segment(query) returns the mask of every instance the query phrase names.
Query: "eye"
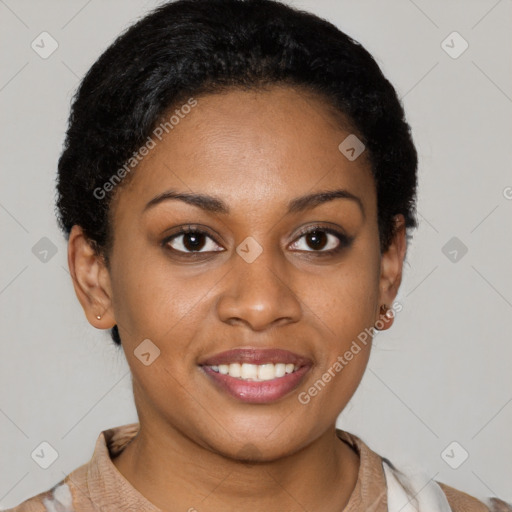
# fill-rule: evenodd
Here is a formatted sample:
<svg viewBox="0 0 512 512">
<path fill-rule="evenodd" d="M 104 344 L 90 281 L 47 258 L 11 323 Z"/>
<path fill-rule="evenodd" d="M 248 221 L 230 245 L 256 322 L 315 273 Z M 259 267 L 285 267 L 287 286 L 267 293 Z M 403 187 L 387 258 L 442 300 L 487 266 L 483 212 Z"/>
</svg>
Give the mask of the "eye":
<svg viewBox="0 0 512 512">
<path fill-rule="evenodd" d="M 335 254 L 351 244 L 352 239 L 334 229 L 321 226 L 311 226 L 300 232 L 299 238 L 292 245 L 292 247 L 300 251 L 325 253 L 330 254 Z M 299 243 L 304 238 L 304 243 Z"/>
<path fill-rule="evenodd" d="M 201 253 L 222 251 L 225 249 L 214 249 L 219 246 L 215 241 L 206 231 L 188 226 L 175 233 L 171 236 L 166 238 L 162 243 L 162 245 L 170 247 L 173 251 L 186 254 L 195 253 Z"/>
</svg>

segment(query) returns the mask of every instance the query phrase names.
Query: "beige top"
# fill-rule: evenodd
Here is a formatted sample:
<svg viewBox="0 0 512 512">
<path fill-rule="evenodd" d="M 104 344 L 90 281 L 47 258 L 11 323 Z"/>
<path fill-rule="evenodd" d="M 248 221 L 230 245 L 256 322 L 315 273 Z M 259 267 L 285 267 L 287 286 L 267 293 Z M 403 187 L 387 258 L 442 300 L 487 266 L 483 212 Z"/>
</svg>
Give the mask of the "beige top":
<svg viewBox="0 0 512 512">
<path fill-rule="evenodd" d="M 118 470 L 111 459 L 121 452 L 138 431 L 140 423 L 133 423 L 112 428 L 101 432 L 96 442 L 95 450 L 89 462 L 77 468 L 52 488 L 33 497 L 5 512 L 103 512 L 120 511 L 143 512 L 162 512 L 131 485 Z M 343 512 L 387 512 L 387 489 L 382 457 L 371 450 L 363 441 L 353 434 L 338 429 L 337 433 L 339 438 L 350 445 L 359 454 L 360 464 L 357 481 L 348 503 Z M 454 512 L 512 512 L 512 506 L 496 498 L 488 499 L 486 504 L 462 492 L 440 483 L 451 507 Z"/>
</svg>

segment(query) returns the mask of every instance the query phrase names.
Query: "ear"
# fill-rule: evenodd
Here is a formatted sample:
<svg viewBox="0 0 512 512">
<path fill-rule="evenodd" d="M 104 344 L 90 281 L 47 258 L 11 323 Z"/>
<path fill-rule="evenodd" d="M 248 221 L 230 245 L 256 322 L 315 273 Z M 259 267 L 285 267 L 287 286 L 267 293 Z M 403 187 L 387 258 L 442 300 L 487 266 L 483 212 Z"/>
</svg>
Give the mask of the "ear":
<svg viewBox="0 0 512 512">
<path fill-rule="evenodd" d="M 98 255 L 80 226 L 74 225 L 71 230 L 68 243 L 68 264 L 75 291 L 90 324 L 99 329 L 109 329 L 116 324 L 112 308 L 112 291 L 109 272 L 102 256 Z M 101 318 L 97 318 L 98 314 Z"/>
<path fill-rule="evenodd" d="M 394 320 L 394 315 L 386 314 L 379 310 L 383 303 L 390 309 L 398 292 L 402 279 L 403 264 L 407 247 L 405 220 L 403 214 L 399 214 L 394 217 L 395 227 L 392 241 L 388 249 L 381 257 L 381 269 L 379 286 L 380 290 L 379 295 L 378 311 L 376 313 L 376 321 L 380 320 L 384 327 L 379 330 L 385 330 L 390 328 Z"/>
</svg>

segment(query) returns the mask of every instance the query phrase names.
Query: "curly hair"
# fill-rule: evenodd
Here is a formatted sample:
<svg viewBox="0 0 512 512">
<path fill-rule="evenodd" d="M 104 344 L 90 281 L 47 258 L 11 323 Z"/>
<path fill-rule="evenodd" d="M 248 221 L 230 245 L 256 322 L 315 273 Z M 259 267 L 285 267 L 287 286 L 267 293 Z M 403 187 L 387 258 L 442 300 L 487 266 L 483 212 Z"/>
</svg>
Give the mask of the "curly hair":
<svg viewBox="0 0 512 512">
<path fill-rule="evenodd" d="M 376 186 L 380 250 L 385 253 L 394 235 L 396 214 L 404 214 L 406 229 L 416 228 L 417 154 L 400 99 L 370 53 L 359 43 L 324 19 L 274 0 L 179 0 L 161 5 L 129 27 L 107 48 L 85 75 L 73 97 L 64 146 L 58 164 L 56 210 L 59 226 L 68 240 L 72 225 L 79 225 L 96 252 L 103 257 L 108 268 L 113 239 L 110 205 L 113 198 L 128 180 L 115 187 L 103 187 L 117 170 L 122 168 L 171 109 L 192 96 L 220 92 L 232 87 L 248 89 L 280 84 L 306 89 L 322 97 L 329 107 L 347 119 L 366 148 Z M 110 331 L 113 342 L 121 345 L 118 329 L 116 325 Z"/>
</svg>

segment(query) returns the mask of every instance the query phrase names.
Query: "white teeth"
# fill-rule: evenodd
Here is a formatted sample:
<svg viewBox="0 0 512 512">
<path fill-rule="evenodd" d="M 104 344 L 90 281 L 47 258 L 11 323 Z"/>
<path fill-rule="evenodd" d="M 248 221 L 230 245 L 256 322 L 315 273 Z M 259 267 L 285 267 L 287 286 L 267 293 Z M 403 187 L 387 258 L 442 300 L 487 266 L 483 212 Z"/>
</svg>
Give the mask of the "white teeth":
<svg viewBox="0 0 512 512">
<path fill-rule="evenodd" d="M 241 377 L 241 365 L 238 363 L 231 363 L 229 366 L 229 375 L 233 377 Z"/>
<path fill-rule="evenodd" d="M 256 365 L 244 363 L 241 366 L 241 374 L 240 376 L 244 379 L 255 379 L 257 378 L 258 370 L 257 365 Z"/>
<path fill-rule="evenodd" d="M 274 364 L 263 364 L 265 365 L 260 365 L 258 368 L 258 375 L 257 375 L 259 380 L 270 380 L 274 378 L 275 378 L 275 368 Z"/>
<path fill-rule="evenodd" d="M 258 365 L 246 363 L 233 363 L 229 364 L 214 365 L 210 366 L 212 370 L 221 374 L 226 375 L 244 380 L 255 381 L 266 381 L 282 377 L 297 370 L 299 368 L 291 363 L 286 364 L 284 363 L 270 363 Z"/>
<path fill-rule="evenodd" d="M 286 364 L 279 363 L 275 365 L 275 376 L 277 377 L 281 377 L 285 375 L 286 371 Z"/>
</svg>

